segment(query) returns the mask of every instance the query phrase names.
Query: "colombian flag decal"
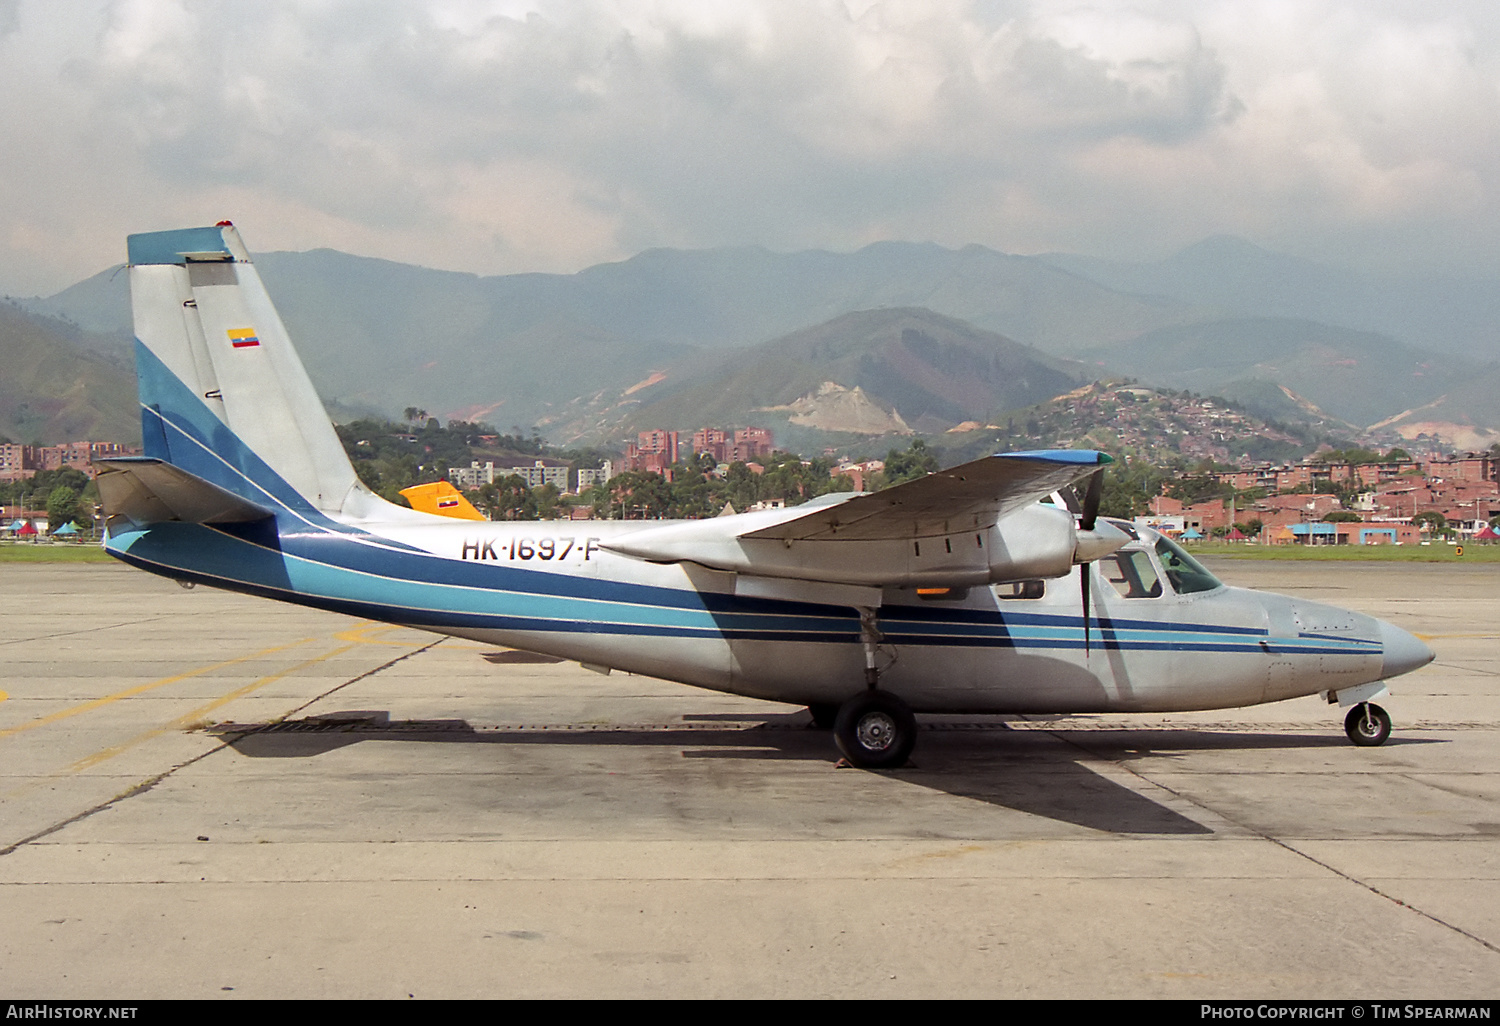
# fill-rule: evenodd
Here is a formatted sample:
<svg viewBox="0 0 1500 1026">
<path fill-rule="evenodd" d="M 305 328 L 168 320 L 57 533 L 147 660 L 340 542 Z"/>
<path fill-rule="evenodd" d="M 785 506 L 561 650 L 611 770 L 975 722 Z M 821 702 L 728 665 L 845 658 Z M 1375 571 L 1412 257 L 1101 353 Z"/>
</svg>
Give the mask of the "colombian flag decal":
<svg viewBox="0 0 1500 1026">
<path fill-rule="evenodd" d="M 233 348 L 259 347 L 260 342 L 254 330 L 249 328 L 228 329 L 227 334 Z"/>
</svg>

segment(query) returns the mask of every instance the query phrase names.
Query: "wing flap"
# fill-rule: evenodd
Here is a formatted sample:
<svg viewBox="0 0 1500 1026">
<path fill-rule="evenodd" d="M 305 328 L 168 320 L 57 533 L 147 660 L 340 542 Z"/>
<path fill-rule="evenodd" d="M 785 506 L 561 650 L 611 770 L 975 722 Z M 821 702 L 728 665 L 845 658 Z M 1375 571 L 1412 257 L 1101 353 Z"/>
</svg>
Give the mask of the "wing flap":
<svg viewBox="0 0 1500 1026">
<path fill-rule="evenodd" d="M 149 457 L 125 457 L 95 461 L 100 471 L 96 480 L 107 519 L 122 516 L 138 524 L 168 521 L 196 523 L 239 523 L 256 521 L 272 517 L 271 511 L 162 460 Z"/>
<path fill-rule="evenodd" d="M 1113 459 L 1106 454 L 1091 450 L 1049 450 L 994 455 L 835 505 L 812 510 L 805 515 L 740 535 L 741 539 L 794 541 L 918 539 L 988 529 L 1006 515 L 1087 476 Z"/>
</svg>

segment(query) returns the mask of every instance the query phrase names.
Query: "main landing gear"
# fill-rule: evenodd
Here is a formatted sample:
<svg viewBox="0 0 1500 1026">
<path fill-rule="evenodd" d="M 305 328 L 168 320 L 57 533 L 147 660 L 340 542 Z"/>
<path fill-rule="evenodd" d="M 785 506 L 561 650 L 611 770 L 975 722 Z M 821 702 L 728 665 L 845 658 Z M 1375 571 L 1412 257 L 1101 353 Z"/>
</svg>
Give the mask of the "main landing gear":
<svg viewBox="0 0 1500 1026">
<path fill-rule="evenodd" d="M 880 670 L 877 664 L 877 649 L 883 639 L 878 627 L 877 609 L 870 607 L 860 607 L 861 640 L 864 649 L 866 690 L 852 697 L 837 707 L 831 723 L 837 745 L 850 765 L 868 769 L 891 769 L 905 765 L 915 745 L 917 726 L 912 710 L 898 696 L 878 688 Z M 826 705 L 809 706 L 815 725 L 823 727 L 834 707 Z"/>
<path fill-rule="evenodd" d="M 1391 719 L 1383 708 L 1373 703 L 1365 702 L 1352 706 L 1346 717 L 1344 725 L 1349 740 L 1357 746 L 1370 747 L 1382 745 L 1389 738 L 1392 728 Z"/>
</svg>

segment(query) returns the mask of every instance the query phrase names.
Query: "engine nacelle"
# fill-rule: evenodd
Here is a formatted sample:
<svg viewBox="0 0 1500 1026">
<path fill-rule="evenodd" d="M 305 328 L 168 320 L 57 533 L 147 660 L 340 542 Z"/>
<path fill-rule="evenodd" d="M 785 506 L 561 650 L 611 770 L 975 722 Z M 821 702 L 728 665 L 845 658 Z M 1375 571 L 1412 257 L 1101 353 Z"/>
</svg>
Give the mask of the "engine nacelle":
<svg viewBox="0 0 1500 1026">
<path fill-rule="evenodd" d="M 1069 573 L 1074 563 L 1077 531 L 1073 515 L 1066 510 L 1055 506 L 1037 504 L 1015 511 L 990 529 L 987 583 L 1000 583 L 1034 579 L 1058 578 Z"/>
</svg>

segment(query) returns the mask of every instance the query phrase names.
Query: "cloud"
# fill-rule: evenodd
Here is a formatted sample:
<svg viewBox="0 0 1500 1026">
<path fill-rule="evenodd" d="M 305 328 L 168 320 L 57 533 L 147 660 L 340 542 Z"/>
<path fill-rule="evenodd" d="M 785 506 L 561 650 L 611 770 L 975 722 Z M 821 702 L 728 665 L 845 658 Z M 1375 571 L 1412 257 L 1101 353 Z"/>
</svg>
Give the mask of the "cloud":
<svg viewBox="0 0 1500 1026">
<path fill-rule="evenodd" d="M 1218 231 L 1335 259 L 1351 245 L 1364 257 L 1496 264 L 1497 19 L 1485 5 L 1273 0 L 1030 0 L 710 4 L 671 0 L 536 2 L 332 0 L 189 3 L 184 0 L 85 0 L 62 6 L 0 0 L 0 131 L 16 143 L 0 153 L 0 188 L 16 200 L 0 218 L 0 289 L 32 281 L 59 286 L 107 262 L 123 232 L 234 217 L 260 248 L 330 245 L 373 255 L 483 272 L 573 269 L 656 245 L 848 248 L 890 236 L 1025 251 L 1067 248 L 1114 255 L 1159 254 Z"/>
</svg>

